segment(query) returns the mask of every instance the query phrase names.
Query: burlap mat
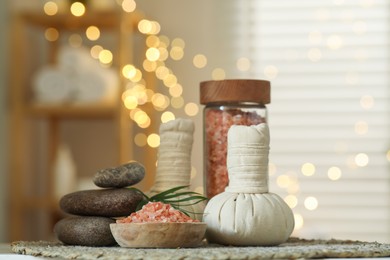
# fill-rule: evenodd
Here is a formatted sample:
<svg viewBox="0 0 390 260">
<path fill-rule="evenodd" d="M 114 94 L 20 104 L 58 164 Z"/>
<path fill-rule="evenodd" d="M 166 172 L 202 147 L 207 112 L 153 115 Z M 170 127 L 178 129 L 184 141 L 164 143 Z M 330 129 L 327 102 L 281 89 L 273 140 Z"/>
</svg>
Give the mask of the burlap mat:
<svg viewBox="0 0 390 260">
<path fill-rule="evenodd" d="M 95 247 L 67 246 L 56 242 L 38 241 L 34 242 L 28 241 L 20 241 L 12 243 L 12 251 L 19 254 L 70 259 L 159 259 L 247 259 L 268 259 L 275 258 L 279 259 L 308 258 L 330 258 L 371 257 L 381 257 L 390 256 L 390 244 L 384 244 L 373 242 L 366 242 L 343 240 L 307 240 L 295 238 L 291 238 L 288 242 L 278 246 L 268 247 L 229 247 L 204 243 L 202 247 L 196 248 L 156 249 L 138 249 L 115 247 Z"/>
</svg>

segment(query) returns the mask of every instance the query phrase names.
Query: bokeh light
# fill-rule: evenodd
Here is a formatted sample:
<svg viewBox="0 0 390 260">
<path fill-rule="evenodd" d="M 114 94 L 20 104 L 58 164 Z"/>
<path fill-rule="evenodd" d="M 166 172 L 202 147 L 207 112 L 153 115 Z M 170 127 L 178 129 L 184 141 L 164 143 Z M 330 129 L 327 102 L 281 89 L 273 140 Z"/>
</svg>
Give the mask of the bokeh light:
<svg viewBox="0 0 390 260">
<path fill-rule="evenodd" d="M 58 13 L 58 7 L 57 3 L 56 3 L 52 1 L 49 1 L 45 3 L 43 8 L 46 15 L 52 16 Z"/>
<path fill-rule="evenodd" d="M 305 208 L 311 211 L 317 209 L 318 205 L 318 201 L 315 197 L 309 196 L 311 197 L 307 197 L 304 201 L 304 204 Z"/>
<path fill-rule="evenodd" d="M 75 16 L 79 17 L 84 15 L 86 10 L 85 5 L 80 2 L 75 2 L 71 4 L 70 9 L 71 13 Z"/>
<path fill-rule="evenodd" d="M 45 29 L 45 36 L 46 40 L 51 41 L 49 42 L 53 42 L 57 40 L 58 40 L 59 36 L 59 33 L 57 29 L 52 27 Z"/>
<path fill-rule="evenodd" d="M 329 168 L 327 174 L 329 179 L 335 181 L 340 179 L 342 174 L 342 172 L 340 168 L 335 166 Z"/>
<path fill-rule="evenodd" d="M 205 55 L 201 54 L 198 54 L 193 57 L 193 64 L 195 67 L 201 69 L 199 68 L 204 68 L 207 64 L 207 59 Z"/>
<path fill-rule="evenodd" d="M 92 41 L 97 41 L 95 40 L 99 39 L 100 35 L 100 31 L 98 27 L 94 26 L 89 26 L 86 30 L 86 35 L 88 39 Z"/>
<path fill-rule="evenodd" d="M 369 158 L 367 154 L 363 153 L 358 153 L 355 157 L 354 162 L 355 160 L 356 165 L 360 167 L 364 167 L 368 165 L 369 161 Z"/>
<path fill-rule="evenodd" d="M 189 116 L 194 116 L 198 114 L 199 110 L 199 108 L 197 104 L 191 102 L 186 104 L 184 109 L 186 114 Z"/>
<path fill-rule="evenodd" d="M 128 13 L 129 13 L 133 12 L 136 8 L 136 2 L 133 0 L 123 0 L 121 6 L 123 10 L 124 11 Z"/>
<path fill-rule="evenodd" d="M 314 175 L 316 169 L 314 164 L 310 163 L 304 163 L 301 168 L 301 170 L 302 174 L 306 176 L 310 176 Z"/>
<path fill-rule="evenodd" d="M 154 133 L 150 134 L 147 138 L 147 143 L 150 147 L 154 148 L 157 148 L 160 144 L 160 136 L 157 134 Z"/>
</svg>

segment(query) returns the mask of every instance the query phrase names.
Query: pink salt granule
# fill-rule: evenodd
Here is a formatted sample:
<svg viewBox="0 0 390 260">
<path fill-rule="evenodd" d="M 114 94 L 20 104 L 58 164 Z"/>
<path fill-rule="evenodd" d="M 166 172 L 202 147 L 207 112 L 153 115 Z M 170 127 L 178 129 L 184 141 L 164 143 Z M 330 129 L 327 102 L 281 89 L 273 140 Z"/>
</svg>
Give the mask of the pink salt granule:
<svg viewBox="0 0 390 260">
<path fill-rule="evenodd" d="M 182 212 L 173 208 L 170 204 L 166 204 L 161 202 L 149 202 L 143 206 L 141 210 L 131 213 L 131 215 L 123 219 L 120 219 L 115 222 L 120 223 L 159 223 L 180 222 L 180 223 L 187 222 L 200 222 L 197 220 L 195 220 L 186 215 Z"/>
</svg>

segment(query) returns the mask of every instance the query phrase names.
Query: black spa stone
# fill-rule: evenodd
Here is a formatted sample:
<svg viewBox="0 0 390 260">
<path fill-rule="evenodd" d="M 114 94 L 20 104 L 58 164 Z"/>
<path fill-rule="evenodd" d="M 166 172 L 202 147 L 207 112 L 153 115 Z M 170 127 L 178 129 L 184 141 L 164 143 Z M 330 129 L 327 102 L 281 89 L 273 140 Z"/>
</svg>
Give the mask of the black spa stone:
<svg viewBox="0 0 390 260">
<path fill-rule="evenodd" d="M 136 210 L 137 205 L 143 198 L 141 194 L 134 190 L 123 188 L 119 189 L 106 189 L 86 190 L 74 192 L 63 196 L 60 201 L 60 208 L 65 212 L 73 215 L 90 216 L 117 217 L 128 216 Z"/>
<path fill-rule="evenodd" d="M 133 185 L 138 183 L 144 178 L 145 174 L 145 169 L 143 165 L 135 161 L 128 162 L 130 163 L 121 165 L 117 167 L 108 168 L 100 170 L 95 174 L 93 181 L 98 187 L 107 188 L 121 188 Z"/>
<path fill-rule="evenodd" d="M 54 230 L 57 239 L 66 244 L 70 245 L 91 246 L 112 246 L 116 244 L 115 240 L 111 233 L 110 226 L 111 223 L 115 223 L 114 219 L 103 217 L 92 217 L 90 216 L 86 217 L 76 216 L 74 217 L 68 217 L 63 219 L 56 223 Z"/>
</svg>

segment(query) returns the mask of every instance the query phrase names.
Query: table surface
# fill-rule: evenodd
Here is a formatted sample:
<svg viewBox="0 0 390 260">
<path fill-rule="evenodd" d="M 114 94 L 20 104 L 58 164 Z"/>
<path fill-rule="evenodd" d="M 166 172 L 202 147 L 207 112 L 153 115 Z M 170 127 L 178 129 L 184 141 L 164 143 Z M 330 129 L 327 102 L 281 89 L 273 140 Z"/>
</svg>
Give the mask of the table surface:
<svg viewBox="0 0 390 260">
<path fill-rule="evenodd" d="M 12 252 L 10 244 L 2 243 L 0 243 L 0 254 L 11 254 Z"/>
</svg>

